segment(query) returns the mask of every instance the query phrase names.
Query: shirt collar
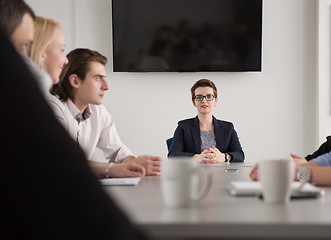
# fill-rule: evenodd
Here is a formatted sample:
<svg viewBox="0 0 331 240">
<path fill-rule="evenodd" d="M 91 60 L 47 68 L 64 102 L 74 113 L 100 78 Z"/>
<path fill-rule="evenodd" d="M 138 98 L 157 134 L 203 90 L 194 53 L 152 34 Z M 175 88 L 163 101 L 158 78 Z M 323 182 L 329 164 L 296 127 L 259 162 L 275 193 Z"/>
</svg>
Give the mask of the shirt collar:
<svg viewBox="0 0 331 240">
<path fill-rule="evenodd" d="M 73 103 L 71 99 L 68 99 L 67 102 L 68 108 L 72 115 L 78 123 L 85 120 L 89 118 L 91 114 L 91 110 L 89 104 L 82 114 L 81 113 L 74 103 Z"/>
</svg>

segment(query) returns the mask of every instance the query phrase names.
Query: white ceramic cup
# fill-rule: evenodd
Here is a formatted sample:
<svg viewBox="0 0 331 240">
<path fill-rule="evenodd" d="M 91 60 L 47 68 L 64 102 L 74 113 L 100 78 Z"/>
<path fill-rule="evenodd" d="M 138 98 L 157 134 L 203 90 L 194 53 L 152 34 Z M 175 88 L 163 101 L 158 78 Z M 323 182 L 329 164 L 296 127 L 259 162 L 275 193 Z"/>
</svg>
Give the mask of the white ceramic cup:
<svg viewBox="0 0 331 240">
<path fill-rule="evenodd" d="M 266 203 L 278 203 L 280 204 L 287 203 L 290 199 L 292 184 L 294 180 L 294 175 L 295 165 L 293 160 L 287 159 L 280 159 L 276 160 L 264 160 L 259 162 L 259 176 L 261 181 L 262 187 L 263 198 Z"/>
<path fill-rule="evenodd" d="M 210 171 L 207 167 L 200 166 L 196 159 L 192 158 L 169 158 L 163 161 L 162 160 L 161 171 L 161 187 L 163 199 L 166 206 L 173 207 L 181 207 L 188 206 L 195 202 L 202 200 L 207 194 L 211 186 L 212 179 Z M 205 183 L 199 191 L 199 186 L 200 178 L 204 172 L 206 175 L 206 179 Z"/>
</svg>

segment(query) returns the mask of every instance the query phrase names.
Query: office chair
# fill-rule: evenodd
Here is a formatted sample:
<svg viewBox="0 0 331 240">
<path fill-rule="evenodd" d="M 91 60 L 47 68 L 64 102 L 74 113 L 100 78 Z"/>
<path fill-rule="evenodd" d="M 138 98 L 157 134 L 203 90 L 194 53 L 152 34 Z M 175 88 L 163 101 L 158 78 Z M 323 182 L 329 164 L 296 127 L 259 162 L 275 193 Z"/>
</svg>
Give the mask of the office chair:
<svg viewBox="0 0 331 240">
<path fill-rule="evenodd" d="M 172 142 L 173 138 L 170 138 L 166 140 L 166 142 L 168 151 L 169 153 L 170 149 Z"/>
</svg>

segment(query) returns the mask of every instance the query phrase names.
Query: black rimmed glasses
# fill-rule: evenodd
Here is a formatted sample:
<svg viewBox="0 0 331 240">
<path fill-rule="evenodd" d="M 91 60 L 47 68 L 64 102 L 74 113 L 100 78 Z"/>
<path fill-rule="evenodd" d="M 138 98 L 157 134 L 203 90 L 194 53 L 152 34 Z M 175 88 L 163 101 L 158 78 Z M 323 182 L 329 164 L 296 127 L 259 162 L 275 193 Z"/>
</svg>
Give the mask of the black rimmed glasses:
<svg viewBox="0 0 331 240">
<path fill-rule="evenodd" d="M 202 95 L 196 95 L 192 98 L 197 101 L 202 102 L 204 98 L 208 101 L 210 101 L 214 100 L 215 96 L 212 94 L 208 94 L 204 96 Z"/>
</svg>

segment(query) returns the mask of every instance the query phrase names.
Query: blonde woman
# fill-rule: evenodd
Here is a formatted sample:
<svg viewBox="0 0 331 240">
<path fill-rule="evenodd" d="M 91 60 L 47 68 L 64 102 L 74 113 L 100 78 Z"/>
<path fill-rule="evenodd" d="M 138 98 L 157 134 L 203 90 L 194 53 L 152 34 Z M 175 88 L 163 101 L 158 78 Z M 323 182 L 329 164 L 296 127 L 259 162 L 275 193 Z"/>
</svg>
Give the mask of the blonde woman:
<svg viewBox="0 0 331 240">
<path fill-rule="evenodd" d="M 37 16 L 35 22 L 34 41 L 28 49 L 28 55 L 33 61 L 37 65 L 43 70 L 48 73 L 47 76 L 41 76 L 37 77 L 40 83 L 43 92 L 47 97 L 48 102 L 57 100 L 58 104 L 63 104 L 57 98 L 47 93 L 52 85 L 59 82 L 61 73 L 64 66 L 69 63 L 68 59 L 64 53 L 65 47 L 66 45 L 60 24 L 53 20 Z M 96 174 L 108 177 L 143 177 L 145 174 L 144 168 L 137 164 L 133 163 L 109 164 L 90 161 L 92 169 Z M 48 80 L 50 75 L 52 81 Z"/>
<path fill-rule="evenodd" d="M 51 76 L 53 83 L 59 83 L 59 77 L 62 71 L 63 66 L 69 62 L 64 52 L 66 46 L 63 33 L 60 24 L 54 20 L 41 17 L 37 15 L 34 26 L 35 26 L 34 40 L 28 49 L 28 55 L 39 67 L 47 72 Z"/>
</svg>

